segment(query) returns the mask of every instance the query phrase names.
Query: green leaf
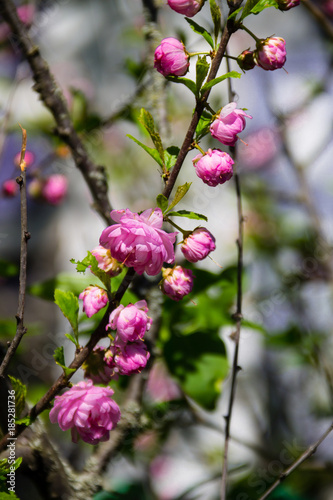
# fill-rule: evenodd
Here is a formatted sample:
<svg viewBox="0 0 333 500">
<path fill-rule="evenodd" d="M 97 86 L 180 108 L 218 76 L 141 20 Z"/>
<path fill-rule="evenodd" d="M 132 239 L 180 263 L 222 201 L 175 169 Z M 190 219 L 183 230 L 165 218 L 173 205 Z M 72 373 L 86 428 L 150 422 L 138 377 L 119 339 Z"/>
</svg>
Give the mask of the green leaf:
<svg viewBox="0 0 333 500">
<path fill-rule="evenodd" d="M 192 183 L 186 183 L 183 185 L 178 187 L 174 198 L 170 205 L 169 206 L 167 212 L 168 212 L 181 201 L 181 199 L 185 196 L 189 189 Z"/>
<path fill-rule="evenodd" d="M 76 339 L 78 339 L 78 318 L 79 306 L 78 299 L 71 291 L 65 292 L 59 289 L 55 289 L 54 296 L 55 302 L 59 307 L 64 315 L 68 320 L 73 330 Z"/>
<path fill-rule="evenodd" d="M 212 80 L 203 85 L 201 92 L 202 94 L 212 87 L 221 82 L 227 78 L 240 78 L 242 74 L 235 71 L 231 71 L 219 77 L 215 78 Z"/>
<path fill-rule="evenodd" d="M 196 94 L 196 86 L 195 82 L 189 79 L 181 77 L 173 76 L 168 76 L 167 79 L 172 82 L 176 83 L 180 83 L 185 85 L 195 96 Z"/>
<path fill-rule="evenodd" d="M 206 216 L 201 214 L 196 213 L 191 211 L 184 210 L 180 210 L 178 211 L 172 212 L 168 212 L 168 216 L 175 216 L 186 217 L 190 219 L 203 220 L 207 221 L 208 220 Z"/>
<path fill-rule="evenodd" d="M 162 165 L 164 165 L 164 151 L 162 143 L 160 136 L 158 132 L 155 128 L 155 124 L 152 115 L 146 110 L 143 107 L 140 112 L 139 120 L 146 129 L 150 136 L 161 159 Z"/>
<path fill-rule="evenodd" d="M 216 2 L 216 0 L 209 0 L 210 6 L 211 15 L 213 20 L 214 26 L 214 34 L 216 40 L 218 36 L 221 29 L 221 12 L 219 7 Z"/>
<path fill-rule="evenodd" d="M 207 61 L 205 56 L 201 57 L 198 57 L 198 59 L 196 65 L 196 82 L 197 94 L 199 95 L 200 90 L 203 83 L 208 73 L 210 65 Z"/>
<path fill-rule="evenodd" d="M 197 126 L 196 129 L 196 140 L 197 142 L 204 136 L 209 132 L 209 128 L 212 121 L 212 116 L 209 112 L 204 111 L 201 116 Z"/>
<path fill-rule="evenodd" d="M 14 277 L 18 275 L 19 273 L 19 267 L 17 264 L 0 259 L 0 276 L 6 278 Z"/>
<path fill-rule="evenodd" d="M 210 46 L 214 49 L 214 42 L 212 37 L 208 31 L 204 28 L 191 19 L 186 17 L 185 18 L 185 19 L 188 23 L 194 32 L 201 35 L 208 42 Z"/>
<path fill-rule="evenodd" d="M 228 16 L 228 20 L 231 19 L 236 18 L 238 13 L 243 10 L 243 6 L 240 7 L 234 11 Z"/>
<path fill-rule="evenodd" d="M 65 334 L 65 337 L 69 339 L 75 346 L 78 346 L 77 340 L 70 334 Z"/>
<path fill-rule="evenodd" d="M 75 261 L 75 259 L 71 259 L 70 262 L 76 264 L 76 270 L 79 272 L 84 272 L 88 269 L 103 283 L 107 290 L 107 291 L 111 291 L 111 278 L 106 272 L 99 268 L 97 259 L 92 253 L 88 251 L 86 257 L 81 261 Z"/>
<path fill-rule="evenodd" d="M 12 387 L 15 392 L 15 403 L 16 417 L 19 417 L 23 410 L 24 410 L 27 391 L 27 390 L 26 386 L 19 380 L 9 375 L 8 376 L 11 382 Z"/>
<path fill-rule="evenodd" d="M 178 147 L 174 146 L 170 146 L 164 151 L 165 165 L 166 170 L 170 170 L 175 165 L 180 150 Z"/>
<path fill-rule="evenodd" d="M 54 355 L 55 362 L 63 369 L 65 376 L 67 376 L 76 371 L 77 370 L 69 368 L 65 365 L 64 350 L 63 346 L 60 346 L 55 350 Z"/>
<path fill-rule="evenodd" d="M 161 207 L 162 212 L 165 212 L 168 207 L 168 200 L 163 194 L 159 194 L 156 199 L 157 204 L 160 209 Z"/>
<path fill-rule="evenodd" d="M 242 20 L 251 14 L 257 14 L 264 10 L 265 9 L 271 7 L 275 7 L 277 10 L 279 7 L 278 2 L 275 0 L 247 0 L 244 7 L 240 20 Z"/>
<path fill-rule="evenodd" d="M 214 410 L 221 390 L 222 381 L 226 376 L 228 372 L 228 364 L 225 346 L 223 342 L 216 333 L 208 331 L 200 331 L 187 336 L 173 336 L 164 346 L 164 356 L 170 372 L 179 382 L 184 392 L 207 410 Z"/>
<path fill-rule="evenodd" d="M 16 422 L 17 425 L 24 425 L 28 427 L 30 425 L 34 422 L 34 419 L 30 417 L 25 417 L 21 419 L 17 419 Z"/>
<path fill-rule="evenodd" d="M 127 138 L 128 137 L 132 140 L 148 153 L 163 169 L 163 163 L 160 156 L 159 152 L 155 149 L 147 146 L 129 134 L 127 134 Z"/>
</svg>

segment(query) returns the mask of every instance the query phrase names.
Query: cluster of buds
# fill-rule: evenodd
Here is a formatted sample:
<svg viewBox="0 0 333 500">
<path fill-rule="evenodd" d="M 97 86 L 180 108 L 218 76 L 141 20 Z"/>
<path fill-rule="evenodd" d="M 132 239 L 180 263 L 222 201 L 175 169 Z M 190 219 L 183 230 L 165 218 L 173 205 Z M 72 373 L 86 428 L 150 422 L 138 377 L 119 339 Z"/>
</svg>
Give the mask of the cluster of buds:
<svg viewBox="0 0 333 500">
<path fill-rule="evenodd" d="M 285 40 L 280 37 L 271 37 L 257 41 L 256 51 L 244 50 L 237 58 L 237 62 L 241 69 L 245 71 L 249 70 L 255 67 L 256 65 L 267 71 L 271 71 L 282 68 L 286 61 L 286 57 Z"/>
</svg>

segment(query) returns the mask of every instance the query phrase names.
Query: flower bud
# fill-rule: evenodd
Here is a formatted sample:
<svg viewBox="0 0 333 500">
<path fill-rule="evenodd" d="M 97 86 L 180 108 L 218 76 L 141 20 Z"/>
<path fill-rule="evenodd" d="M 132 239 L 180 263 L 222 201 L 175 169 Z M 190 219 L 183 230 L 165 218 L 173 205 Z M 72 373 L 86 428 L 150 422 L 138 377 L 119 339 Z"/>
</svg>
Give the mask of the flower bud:
<svg viewBox="0 0 333 500">
<path fill-rule="evenodd" d="M 285 47 L 286 43 L 284 39 L 280 37 L 273 37 L 263 40 L 257 44 L 257 49 L 255 52 L 255 58 L 256 64 L 265 70 L 272 71 L 283 67 L 285 63 L 286 59 L 286 52 Z"/>
<path fill-rule="evenodd" d="M 15 179 L 9 179 L 5 181 L 4 181 L 2 185 L 2 192 L 4 196 L 9 198 L 14 197 L 18 194 L 19 189 L 19 185 L 17 183 Z"/>
<path fill-rule="evenodd" d="M 232 166 L 234 162 L 228 153 L 223 152 L 217 149 L 213 150 L 209 149 L 206 154 L 198 154 L 192 161 L 196 171 L 197 176 L 202 179 L 204 183 L 214 187 L 219 184 L 223 184 L 233 176 L 233 171 Z"/>
<path fill-rule="evenodd" d="M 108 303 L 108 299 L 107 292 L 103 289 L 97 286 L 89 286 L 79 295 L 79 299 L 83 300 L 83 310 L 89 318 L 96 313 L 101 309 Z"/>
<path fill-rule="evenodd" d="M 128 343 L 124 346 L 119 349 L 118 350 L 114 357 L 114 362 L 117 368 L 120 375 L 131 375 L 135 373 L 139 373 L 146 365 L 150 355 L 144 342 L 140 341 L 137 341 L 132 343 Z"/>
<path fill-rule="evenodd" d="M 163 76 L 167 76 L 171 75 L 176 76 L 182 76 L 187 73 L 189 65 L 189 57 L 183 44 L 175 38 L 170 37 L 162 40 L 160 45 L 155 49 L 154 66 Z"/>
<path fill-rule="evenodd" d="M 168 4 L 172 10 L 173 9 L 176 12 L 184 15 L 188 17 L 193 17 L 201 8 L 203 4 L 203 0 L 168 0 Z"/>
<path fill-rule="evenodd" d="M 239 66 L 243 71 L 247 71 L 252 69 L 254 68 L 256 64 L 254 58 L 254 52 L 253 52 L 249 50 L 244 50 L 237 58 L 237 62 Z"/>
<path fill-rule="evenodd" d="M 207 229 L 202 227 L 198 227 L 188 236 L 184 240 L 181 246 L 181 250 L 188 261 L 193 263 L 205 259 L 210 252 L 216 249 L 215 242 L 215 238 Z"/>
<path fill-rule="evenodd" d="M 236 102 L 232 102 L 222 108 L 218 116 L 213 122 L 210 127 L 211 135 L 222 143 L 229 146 L 234 146 L 238 138 L 238 134 L 245 128 L 246 124 L 245 117 L 252 118 L 251 116 L 246 114 L 242 109 L 236 109 Z"/>
<path fill-rule="evenodd" d="M 29 195 L 32 198 L 36 200 L 40 199 L 42 195 L 43 183 L 40 179 L 36 178 L 35 178 L 31 180 L 31 181 L 27 186 L 27 191 Z"/>
<path fill-rule="evenodd" d="M 106 327 L 117 331 L 117 340 L 119 339 L 121 343 L 133 342 L 137 340 L 142 340 L 145 334 L 150 328 L 152 320 L 147 314 L 148 310 L 147 304 L 145 300 L 141 300 L 134 304 L 130 304 L 125 307 L 122 305 L 118 306 L 110 315 L 109 322 Z"/>
<path fill-rule="evenodd" d="M 91 251 L 91 254 L 94 255 L 98 263 L 99 268 L 104 271 L 112 277 L 119 275 L 123 269 L 123 265 L 111 256 L 111 250 L 107 249 L 100 245 Z"/>
<path fill-rule="evenodd" d="M 55 174 L 47 178 L 43 186 L 42 191 L 42 195 L 43 199 L 52 205 L 57 205 L 62 202 L 64 198 L 67 193 L 67 180 L 65 176 L 60 174 Z"/>
<path fill-rule="evenodd" d="M 279 10 L 284 11 L 290 10 L 290 9 L 299 5 L 300 4 L 300 0 L 278 0 L 278 6 Z"/>
<path fill-rule="evenodd" d="M 162 275 L 163 279 L 160 283 L 160 287 L 163 293 L 172 299 L 176 301 L 180 300 L 191 292 L 193 287 L 193 274 L 191 270 L 184 268 L 180 266 L 176 266 L 173 268 L 162 268 Z"/>
</svg>

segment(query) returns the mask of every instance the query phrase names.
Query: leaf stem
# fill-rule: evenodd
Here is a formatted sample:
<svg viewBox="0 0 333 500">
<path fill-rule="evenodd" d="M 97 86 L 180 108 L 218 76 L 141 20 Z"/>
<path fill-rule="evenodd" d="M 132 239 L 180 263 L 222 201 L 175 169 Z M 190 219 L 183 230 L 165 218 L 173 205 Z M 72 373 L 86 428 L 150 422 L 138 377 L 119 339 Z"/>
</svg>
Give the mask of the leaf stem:
<svg viewBox="0 0 333 500">
<path fill-rule="evenodd" d="M 254 33 L 243 24 L 241 24 L 240 23 L 239 28 L 242 29 L 248 33 L 256 42 L 260 44 L 263 41 L 257 37 Z"/>
</svg>

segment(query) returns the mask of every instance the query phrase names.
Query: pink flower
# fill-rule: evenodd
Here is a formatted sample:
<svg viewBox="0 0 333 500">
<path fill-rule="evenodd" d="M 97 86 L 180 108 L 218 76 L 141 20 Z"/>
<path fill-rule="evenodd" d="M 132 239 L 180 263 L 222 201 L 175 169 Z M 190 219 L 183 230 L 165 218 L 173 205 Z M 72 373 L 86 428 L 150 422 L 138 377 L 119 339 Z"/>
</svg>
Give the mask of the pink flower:
<svg viewBox="0 0 333 500">
<path fill-rule="evenodd" d="M 89 318 L 96 313 L 101 309 L 108 303 L 108 299 L 107 292 L 103 289 L 97 286 L 89 286 L 79 295 L 79 299 L 83 300 L 83 310 Z"/>
<path fill-rule="evenodd" d="M 17 14 L 19 18 L 22 22 L 28 26 L 30 26 L 32 23 L 35 12 L 35 8 L 34 5 L 32 5 L 26 4 L 28 5 L 24 5 L 17 7 Z M 11 30 L 9 26 L 5 23 L 1 23 L 0 26 L 0 42 L 2 42 L 11 34 Z"/>
<path fill-rule="evenodd" d="M 122 264 L 112 257 L 110 250 L 103 247 L 99 245 L 91 251 L 91 254 L 94 255 L 98 263 L 99 268 L 104 271 L 112 277 L 119 275 L 122 271 L 123 267 Z"/>
<path fill-rule="evenodd" d="M 202 5 L 202 1 L 192 0 L 168 0 L 168 4 L 170 7 L 172 9 L 178 13 L 182 14 L 188 17 L 192 17 L 201 9 Z"/>
<path fill-rule="evenodd" d="M 181 246 L 181 250 L 186 258 L 189 262 L 196 262 L 202 260 L 207 257 L 207 255 L 215 249 L 215 239 L 213 235 L 206 229 L 202 227 L 198 227 L 187 237 L 184 240 Z"/>
<path fill-rule="evenodd" d="M 90 379 L 87 382 L 83 381 L 74 386 L 61 396 L 56 396 L 54 406 L 49 415 L 52 423 L 57 423 L 63 431 L 71 429 L 72 441 L 76 443 L 80 436 L 84 442 L 94 445 L 102 441 L 107 441 L 109 438 L 109 431 L 115 428 L 121 416 L 119 406 L 110 398 L 115 393 L 110 387 L 95 387 Z"/>
<path fill-rule="evenodd" d="M 229 146 L 234 146 L 238 138 L 238 134 L 245 128 L 246 124 L 245 117 L 252 118 L 251 116 L 246 114 L 243 110 L 236 108 L 236 102 L 232 102 L 222 108 L 217 118 L 213 122 L 210 127 L 210 131 L 212 136 L 217 139 L 222 143 Z"/>
<path fill-rule="evenodd" d="M 106 350 L 104 347 L 96 345 L 82 366 L 82 369 L 84 369 L 84 377 L 91 379 L 93 383 L 100 384 L 108 384 L 112 378 L 114 374 L 114 369 L 105 362 L 104 358 Z"/>
<path fill-rule="evenodd" d="M 9 179 L 5 181 L 4 181 L 2 185 L 2 191 L 4 196 L 7 197 L 15 197 L 18 193 L 19 189 L 19 185 L 17 183 L 15 179 Z"/>
<path fill-rule="evenodd" d="M 129 209 L 123 210 L 112 210 L 111 215 L 113 220 L 121 223 L 110 226 L 103 231 L 100 240 L 100 244 L 105 248 L 110 249 L 112 257 L 123 263 L 128 267 L 133 267 L 138 274 L 145 272 L 149 275 L 157 275 L 160 271 L 164 262 L 169 263 L 174 263 L 174 249 L 173 245 L 177 233 L 172 233 L 168 234 L 161 229 L 163 222 L 163 216 L 160 208 L 145 210 L 142 214 L 132 213 Z"/>
<path fill-rule="evenodd" d="M 49 177 L 45 182 L 42 189 L 42 195 L 45 200 L 49 203 L 53 205 L 57 205 L 62 202 L 67 192 L 67 180 L 65 176 L 60 174 L 54 174 Z"/>
<path fill-rule="evenodd" d="M 176 76 L 182 76 L 187 73 L 189 65 L 189 57 L 183 44 L 175 38 L 170 37 L 162 40 L 160 45 L 155 49 L 154 66 L 163 76 L 167 76 L 171 75 Z"/>
<path fill-rule="evenodd" d="M 217 149 L 211 150 L 209 148 L 205 155 L 199 153 L 192 161 L 196 171 L 197 176 L 202 179 L 204 183 L 214 187 L 219 184 L 223 184 L 233 176 L 233 170 L 232 166 L 234 162 L 228 153 L 223 152 Z"/>
<path fill-rule="evenodd" d="M 257 49 L 255 55 L 256 64 L 262 68 L 266 70 L 272 71 L 276 69 L 282 68 L 286 61 L 286 52 L 285 47 L 286 43 L 284 39 L 280 37 L 272 37 L 264 40 L 259 44 L 257 45 Z"/>
<path fill-rule="evenodd" d="M 300 0 L 278 0 L 278 6 L 279 10 L 284 11 L 290 10 L 290 9 L 299 5 L 300 4 Z"/>
<path fill-rule="evenodd" d="M 179 399 L 182 397 L 182 393 L 178 385 L 170 376 L 165 365 L 160 361 L 156 361 L 150 371 L 147 385 L 147 389 L 149 394 L 151 398 L 157 401 L 169 401 Z"/>
<path fill-rule="evenodd" d="M 114 361 L 120 375 L 129 375 L 140 372 L 146 365 L 150 355 L 145 344 L 141 341 L 137 341 L 135 342 L 126 344 L 125 346 L 118 350 L 114 358 Z"/>
<path fill-rule="evenodd" d="M 184 268 L 180 266 L 177 266 L 173 268 L 163 268 L 162 271 L 163 280 L 162 280 L 160 285 L 162 292 L 172 299 L 176 301 L 180 300 L 191 292 L 193 287 L 193 274 L 191 270 Z"/>
<path fill-rule="evenodd" d="M 117 330 L 118 337 L 120 341 L 126 343 L 135 341 L 143 338 L 145 333 L 149 330 L 153 320 L 147 315 L 148 309 L 147 304 L 145 300 L 141 300 L 134 304 L 130 304 L 125 307 L 122 305 L 118 306 L 110 315 L 109 320 L 109 324 L 105 327 L 108 329 Z"/>
</svg>

